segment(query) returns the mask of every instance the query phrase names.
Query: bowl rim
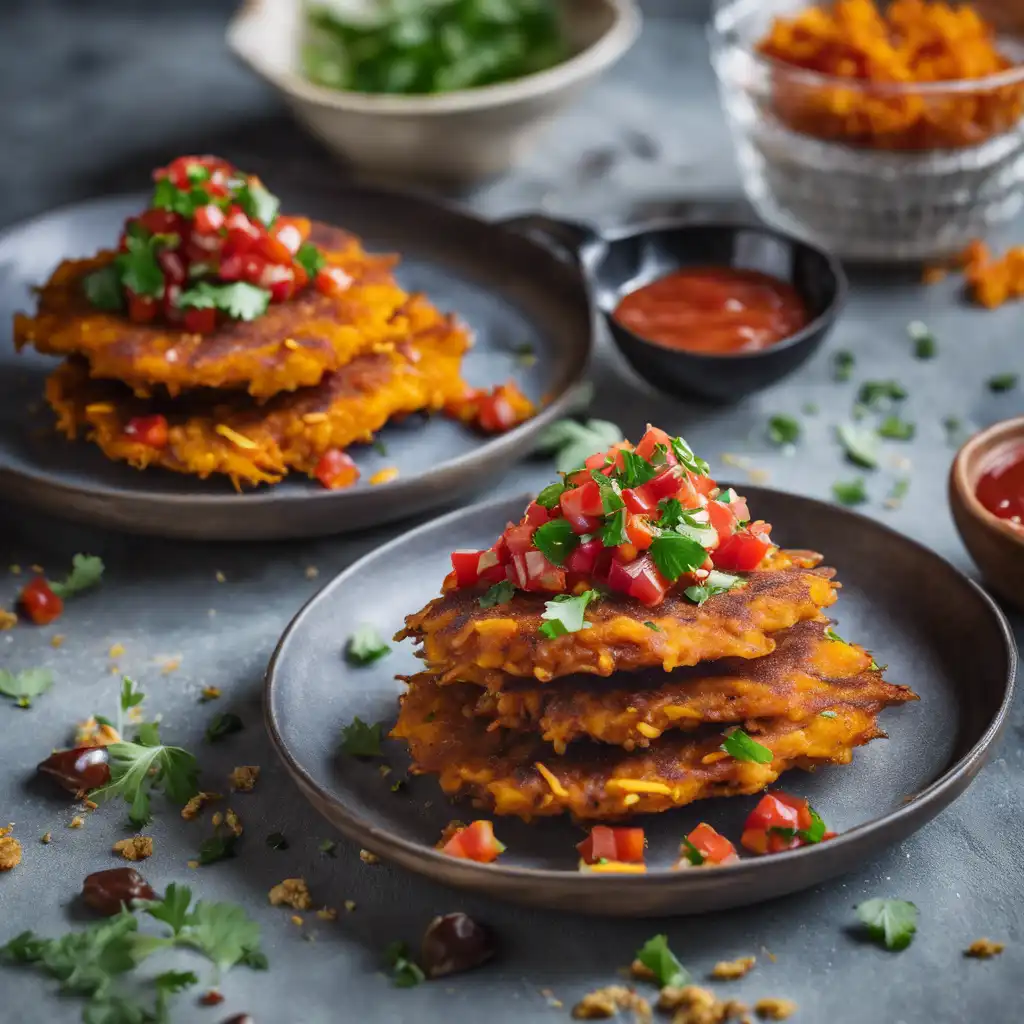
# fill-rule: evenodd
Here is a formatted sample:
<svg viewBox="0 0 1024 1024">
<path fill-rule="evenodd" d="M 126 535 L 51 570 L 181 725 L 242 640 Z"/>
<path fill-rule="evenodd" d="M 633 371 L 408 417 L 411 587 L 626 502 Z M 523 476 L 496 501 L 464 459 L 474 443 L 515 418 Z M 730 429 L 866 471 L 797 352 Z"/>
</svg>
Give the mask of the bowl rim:
<svg viewBox="0 0 1024 1024">
<path fill-rule="evenodd" d="M 998 421 L 974 434 L 960 447 L 953 460 L 950 477 L 953 488 L 967 514 L 980 523 L 990 532 L 1012 541 L 1017 546 L 1024 549 L 1024 531 L 992 513 L 981 503 L 976 494 L 977 475 L 974 470 L 986 453 L 1012 443 L 1015 439 L 1024 447 L 1024 415 Z"/>
<path fill-rule="evenodd" d="M 803 328 L 762 349 L 727 353 L 705 353 L 669 346 L 638 334 L 615 319 L 613 310 L 608 310 L 595 296 L 595 304 L 606 320 L 618 344 L 621 332 L 636 342 L 662 353 L 690 361 L 699 361 L 706 364 L 748 362 L 771 358 L 775 353 L 800 346 L 831 326 L 845 308 L 850 285 L 840 259 L 828 250 L 812 242 L 772 226 L 738 219 L 713 220 L 666 218 L 648 222 L 642 225 L 611 230 L 602 234 L 601 242 L 609 245 L 635 237 L 667 231 L 684 231 L 702 229 L 730 232 L 751 231 L 769 236 L 785 243 L 795 250 L 804 249 L 823 260 L 834 281 L 835 293 L 825 309 Z"/>
<path fill-rule="evenodd" d="M 295 99 L 351 113 L 431 116 L 489 109 L 516 104 L 556 92 L 599 73 L 614 63 L 628 51 L 639 36 L 643 18 L 636 0 L 598 0 L 614 16 L 607 30 L 583 50 L 550 68 L 507 82 L 437 94 L 407 95 L 374 94 L 332 89 L 309 82 L 294 67 L 282 72 L 269 65 L 261 51 L 246 44 L 243 39 L 245 25 L 258 16 L 263 5 L 281 0 L 246 0 L 227 25 L 226 40 L 232 52 L 258 74 Z M 293 4 L 298 0 L 283 0 Z"/>
<path fill-rule="evenodd" d="M 824 88 L 840 88 L 871 93 L 873 97 L 928 96 L 940 96 L 951 93 L 971 93 L 1024 83 L 1024 61 L 998 72 L 977 78 L 963 78 L 940 81 L 909 83 L 871 81 L 825 74 L 796 66 L 758 53 L 748 44 L 729 40 L 729 31 L 734 28 L 738 13 L 734 8 L 752 6 L 750 0 L 713 0 L 712 11 L 707 30 L 714 51 L 729 48 L 738 49 L 757 65 L 775 75 L 782 74 L 803 85 Z M 716 61 L 716 73 L 721 77 Z"/>
</svg>

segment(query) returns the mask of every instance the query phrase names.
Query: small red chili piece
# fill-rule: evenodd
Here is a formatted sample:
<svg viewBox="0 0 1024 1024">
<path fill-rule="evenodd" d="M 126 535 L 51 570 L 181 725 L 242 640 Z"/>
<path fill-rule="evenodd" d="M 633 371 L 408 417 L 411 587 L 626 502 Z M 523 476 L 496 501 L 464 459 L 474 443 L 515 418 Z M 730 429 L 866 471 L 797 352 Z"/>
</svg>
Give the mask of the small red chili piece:
<svg viewBox="0 0 1024 1024">
<path fill-rule="evenodd" d="M 37 576 L 23 588 L 20 597 L 20 604 L 32 622 L 38 625 L 47 625 L 60 617 L 64 609 L 64 600 L 54 593 L 45 578 Z"/>
<path fill-rule="evenodd" d="M 168 422 L 164 416 L 158 414 L 150 416 L 131 418 L 125 428 L 124 434 L 133 440 L 153 448 L 161 449 L 167 446 L 169 438 L 169 429 Z"/>
</svg>

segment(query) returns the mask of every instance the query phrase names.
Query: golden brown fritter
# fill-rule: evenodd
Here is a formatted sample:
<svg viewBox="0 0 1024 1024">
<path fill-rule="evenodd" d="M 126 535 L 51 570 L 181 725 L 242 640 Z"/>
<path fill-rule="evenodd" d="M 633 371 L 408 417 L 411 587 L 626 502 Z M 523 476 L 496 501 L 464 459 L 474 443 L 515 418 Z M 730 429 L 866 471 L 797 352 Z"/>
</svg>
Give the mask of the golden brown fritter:
<svg viewBox="0 0 1024 1024">
<path fill-rule="evenodd" d="M 663 734 L 676 730 L 691 732 L 706 724 L 742 723 L 754 719 L 787 719 L 797 723 L 845 704 L 876 714 L 887 706 L 916 698 L 909 689 L 887 683 L 864 648 L 827 638 L 823 621 L 808 620 L 775 635 L 777 649 L 766 657 L 748 660 L 728 659 L 679 670 L 667 676 L 659 670 L 609 680 L 567 679 L 557 686 L 537 686 L 522 682 L 480 695 L 474 706 L 475 714 L 511 730 L 538 733 L 561 754 L 570 742 L 586 738 L 631 749 L 648 747 Z"/>
<path fill-rule="evenodd" d="M 881 735 L 872 711 L 844 704 L 835 708 L 835 718 L 815 715 L 803 724 L 781 719 L 748 723 L 748 731 L 775 754 L 769 765 L 737 761 L 720 749 L 725 733 L 712 726 L 699 734 L 664 737 L 647 749 L 630 752 L 611 746 L 580 742 L 560 756 L 541 740 L 503 730 L 488 730 L 486 723 L 472 716 L 472 704 L 478 694 L 470 684 L 441 686 L 429 677 L 420 677 L 403 697 L 398 721 L 391 735 L 407 741 L 416 773 L 437 774 L 442 790 L 450 796 L 471 796 L 477 804 L 497 814 L 516 815 L 524 819 L 568 813 L 579 819 L 612 820 L 638 813 L 660 812 L 707 797 L 748 794 L 762 790 L 788 768 L 850 762 L 853 748 Z"/>
<path fill-rule="evenodd" d="M 173 400 L 139 399 L 115 382 L 91 380 L 81 361 L 66 361 L 47 381 L 46 398 L 57 414 L 59 428 L 71 439 L 84 432 L 112 459 L 127 462 L 139 469 L 152 465 L 205 478 L 213 474 L 226 474 L 236 486 L 278 481 L 290 469 L 312 474 L 323 451 L 369 440 L 393 416 L 422 410 L 435 411 L 466 387 L 460 377 L 460 362 L 468 341 L 464 330 L 450 318 L 424 330 L 390 352 L 363 355 L 328 376 L 317 386 L 279 395 L 260 406 L 243 393 L 226 397 L 201 392 Z M 164 414 L 170 425 L 168 446 L 156 449 L 124 434 L 130 418 Z"/>
<path fill-rule="evenodd" d="M 256 321 L 229 321 L 212 334 L 200 335 L 177 331 L 166 324 L 134 324 L 122 316 L 97 310 L 86 300 L 80 284 L 85 275 L 110 263 L 116 253 L 104 252 L 91 259 L 64 261 L 40 291 L 37 315 L 16 315 L 13 338 L 18 349 L 31 345 L 48 354 L 85 356 L 93 377 L 123 381 L 144 398 L 160 384 L 172 395 L 197 387 L 245 389 L 258 399 L 318 383 L 326 372 L 338 369 L 362 353 L 386 351 L 415 331 L 442 318 L 428 303 L 412 305 L 391 274 L 396 258 L 367 255 L 353 236 L 329 225 L 315 223 L 309 239 L 324 250 L 330 264 L 340 267 L 354 279 L 351 287 L 338 297 L 328 297 L 309 287 L 288 302 L 273 304 Z"/>
<path fill-rule="evenodd" d="M 589 605 L 585 614 L 592 627 L 549 640 L 539 632 L 546 598 L 543 594 L 517 592 L 509 603 L 485 609 L 479 606 L 480 590 L 464 589 L 449 592 L 406 619 L 406 625 L 395 640 L 411 637 L 423 644 L 422 655 L 429 671 L 438 675 L 441 682 L 471 682 L 499 690 L 508 676 L 532 678 L 542 682 L 577 673 L 608 676 L 617 671 L 662 667 L 666 671 L 724 657 L 759 658 L 775 649 L 771 634 L 817 615 L 836 600 L 834 569 L 789 568 L 748 573 L 744 587 L 713 597 L 700 607 L 680 593 L 671 593 L 654 609 L 621 594 L 606 595 Z"/>
</svg>

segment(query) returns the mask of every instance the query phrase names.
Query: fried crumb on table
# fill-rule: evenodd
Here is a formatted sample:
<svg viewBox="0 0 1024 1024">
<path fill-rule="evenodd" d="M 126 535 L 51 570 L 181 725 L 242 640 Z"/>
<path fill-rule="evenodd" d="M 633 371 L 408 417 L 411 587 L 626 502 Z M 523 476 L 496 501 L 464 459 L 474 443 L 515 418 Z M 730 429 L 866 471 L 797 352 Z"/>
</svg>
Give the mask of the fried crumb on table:
<svg viewBox="0 0 1024 1024">
<path fill-rule="evenodd" d="M 253 790 L 259 777 L 260 769 L 258 766 L 238 766 L 233 769 L 229 777 L 232 790 L 238 792 L 248 792 Z"/>
<path fill-rule="evenodd" d="M 983 937 L 973 941 L 968 948 L 964 951 L 964 955 L 968 957 L 980 959 L 988 959 L 1003 953 L 1006 944 Z"/>
<path fill-rule="evenodd" d="M 711 972 L 711 977 L 720 980 L 735 980 L 743 977 L 756 965 L 756 956 L 746 956 L 730 961 L 721 961 L 717 962 Z"/>
<path fill-rule="evenodd" d="M 6 609 L 0 609 L 0 631 L 2 631 L 14 628 L 18 622 L 18 618 L 16 614 Z"/>
<path fill-rule="evenodd" d="M 10 871 L 20 863 L 22 856 L 22 848 L 20 842 L 12 835 L 14 824 L 0 829 L 0 872 Z"/>
<path fill-rule="evenodd" d="M 771 997 L 761 999 L 756 1002 L 754 1008 L 759 1017 L 767 1020 L 780 1021 L 788 1019 L 797 1010 L 797 1004 L 791 1000 Z"/>
<path fill-rule="evenodd" d="M 735 1000 L 720 1001 L 711 990 L 698 985 L 689 985 L 681 987 L 666 987 L 662 989 L 657 1005 L 659 1010 L 672 1013 L 672 1024 L 723 1024 L 727 1021 L 741 1017 L 748 1010 L 745 1005 Z"/>
<path fill-rule="evenodd" d="M 647 982 L 651 982 L 655 981 L 657 977 L 654 971 L 638 959 L 634 959 L 629 968 L 629 974 L 635 979 Z"/>
<path fill-rule="evenodd" d="M 191 821 L 195 819 L 201 812 L 207 803 L 220 800 L 222 795 L 215 793 L 202 791 L 190 798 L 181 811 L 181 817 L 185 820 Z"/>
<path fill-rule="evenodd" d="M 572 1018 L 583 1020 L 606 1019 L 616 1016 L 619 1010 L 631 1010 L 636 1024 L 649 1024 L 652 1019 L 652 1011 L 648 1001 L 626 986 L 611 985 L 587 994 L 573 1007 Z"/>
<path fill-rule="evenodd" d="M 154 847 L 154 842 L 152 837 L 140 835 L 120 840 L 113 845 L 113 852 L 117 853 L 125 860 L 134 862 L 146 859 L 153 855 Z"/>
<path fill-rule="evenodd" d="M 69 822 L 67 827 L 71 829 L 80 829 L 84 827 L 85 823 L 84 817 L 80 815 L 75 815 Z"/>
<path fill-rule="evenodd" d="M 360 849 L 359 854 L 360 860 L 367 865 L 375 865 L 379 863 L 379 859 L 376 855 L 369 851 L 364 849 Z"/>
<path fill-rule="evenodd" d="M 121 737 L 117 729 L 111 725 L 99 722 L 94 716 L 76 724 L 74 738 L 74 747 L 104 747 L 121 741 Z"/>
<path fill-rule="evenodd" d="M 325 906 L 316 911 L 316 915 L 320 920 L 329 921 L 335 921 L 338 916 L 338 911 L 334 908 Z"/>
<path fill-rule="evenodd" d="M 309 910 L 312 906 L 312 900 L 305 878 L 286 878 L 280 883 L 271 888 L 268 894 L 270 904 L 274 906 L 288 906 L 298 910 Z"/>
</svg>

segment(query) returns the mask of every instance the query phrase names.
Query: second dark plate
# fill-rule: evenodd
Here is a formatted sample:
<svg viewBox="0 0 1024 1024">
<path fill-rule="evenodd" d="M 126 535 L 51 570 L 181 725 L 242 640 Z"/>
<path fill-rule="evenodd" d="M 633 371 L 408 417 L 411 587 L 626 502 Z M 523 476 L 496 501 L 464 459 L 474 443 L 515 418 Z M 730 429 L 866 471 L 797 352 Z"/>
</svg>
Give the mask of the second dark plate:
<svg viewBox="0 0 1024 1024">
<path fill-rule="evenodd" d="M 752 509 L 774 525 L 773 536 L 785 545 L 824 551 L 844 587 L 830 612 L 842 635 L 871 649 L 891 681 L 912 686 L 921 701 L 882 714 L 881 725 L 890 735 L 856 751 L 852 765 L 784 774 L 777 786 L 809 798 L 839 837 L 820 845 L 709 870 L 671 871 L 683 835 L 704 819 L 735 839 L 757 797 L 705 800 L 680 810 L 636 819 L 648 830 L 648 874 L 605 877 L 578 873 L 575 846 L 584 833 L 566 819 L 526 824 L 514 819 L 495 818 L 497 834 L 509 849 L 494 865 L 451 859 L 434 848 L 443 827 L 453 818 L 468 820 L 473 808 L 446 800 L 432 777 L 414 778 L 404 792 L 391 793 L 390 783 L 402 775 L 409 761 L 401 744 L 385 743 L 391 775 L 382 779 L 378 766 L 339 753 L 340 729 L 355 717 L 393 724 L 400 687 L 393 676 L 416 671 L 417 662 L 407 644 L 372 666 L 354 669 L 342 659 L 344 640 L 360 623 L 370 623 L 385 637 L 400 627 L 404 617 L 437 594 L 453 548 L 484 548 L 522 511 L 524 499 L 474 506 L 430 522 L 366 556 L 327 585 L 293 620 L 274 654 L 266 680 L 265 713 L 272 741 L 302 792 L 328 820 L 367 849 L 438 881 L 519 902 L 573 911 L 628 916 L 699 913 L 752 903 L 800 890 L 859 866 L 882 849 L 907 837 L 963 792 L 977 774 L 1004 727 L 1014 688 L 1017 650 L 1005 620 L 993 601 L 976 585 L 931 550 L 864 516 L 804 497 L 744 485 Z"/>
</svg>

